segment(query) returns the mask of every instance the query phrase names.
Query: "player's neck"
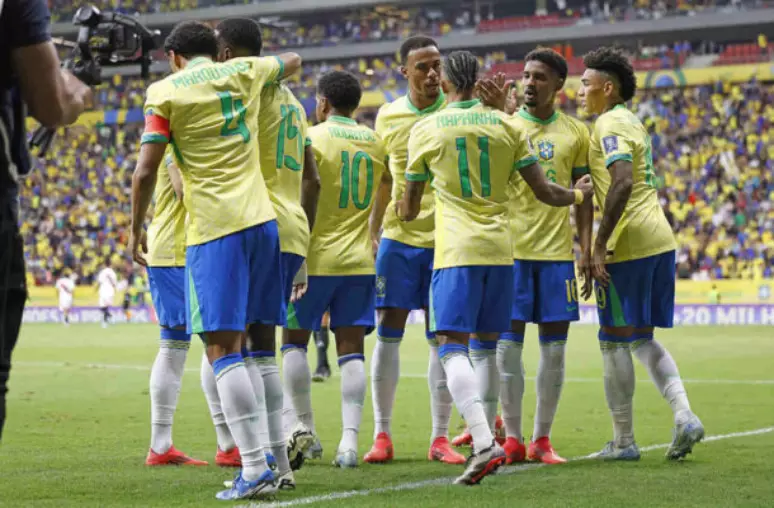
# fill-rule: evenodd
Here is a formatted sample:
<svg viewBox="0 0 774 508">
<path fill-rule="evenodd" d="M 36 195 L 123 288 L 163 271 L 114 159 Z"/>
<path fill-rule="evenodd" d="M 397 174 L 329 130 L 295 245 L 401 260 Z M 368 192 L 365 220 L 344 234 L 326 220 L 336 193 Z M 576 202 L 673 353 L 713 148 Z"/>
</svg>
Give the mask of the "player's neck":
<svg viewBox="0 0 774 508">
<path fill-rule="evenodd" d="M 615 102 L 608 103 L 605 108 L 603 112 L 604 113 L 606 113 L 620 106 L 624 107 L 625 108 L 626 106 L 624 102 L 618 101 L 613 101 Z"/>
<path fill-rule="evenodd" d="M 352 113 L 350 112 L 343 112 L 334 108 L 332 108 L 329 112 L 326 117 L 326 121 L 332 118 L 333 117 L 352 119 Z"/>
<path fill-rule="evenodd" d="M 474 99 L 474 94 L 473 90 L 468 90 L 464 91 L 457 91 L 451 92 L 447 95 L 447 99 L 450 104 L 470 101 Z"/>
<path fill-rule="evenodd" d="M 426 96 L 421 96 L 417 91 L 410 89 L 408 95 L 410 101 L 413 106 L 420 111 L 430 107 L 435 104 L 439 97 L 437 96 L 433 98 Z"/>
<path fill-rule="evenodd" d="M 542 121 L 548 121 L 553 117 L 555 113 L 555 109 L 553 103 L 542 106 L 537 106 L 533 107 L 525 106 L 526 111 L 532 116 Z"/>
</svg>

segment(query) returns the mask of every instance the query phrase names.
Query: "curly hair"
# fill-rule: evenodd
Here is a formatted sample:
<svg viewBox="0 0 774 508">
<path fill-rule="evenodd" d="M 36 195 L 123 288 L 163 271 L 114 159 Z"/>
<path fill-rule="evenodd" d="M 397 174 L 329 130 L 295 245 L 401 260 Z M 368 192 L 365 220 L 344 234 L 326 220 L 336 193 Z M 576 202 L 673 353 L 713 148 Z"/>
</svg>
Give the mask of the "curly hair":
<svg viewBox="0 0 774 508">
<path fill-rule="evenodd" d="M 623 100 L 627 102 L 632 99 L 635 94 L 637 87 L 637 83 L 634 70 L 629 60 L 620 50 L 609 47 L 601 47 L 584 55 L 583 59 L 585 67 L 587 68 L 606 73 L 615 77 L 619 85 L 619 92 Z"/>
<path fill-rule="evenodd" d="M 206 24 L 198 21 L 185 21 L 176 25 L 164 42 L 164 50 L 166 54 L 171 50 L 187 59 L 199 56 L 206 56 L 216 59 L 218 52 L 218 43 L 213 29 Z"/>
<path fill-rule="evenodd" d="M 358 108 L 362 95 L 362 90 L 359 80 L 352 74 L 345 71 L 332 71 L 325 74 L 318 79 L 317 90 L 319 95 L 327 99 L 334 108 L 340 111 L 350 113 L 354 112 Z"/>
<path fill-rule="evenodd" d="M 525 62 L 536 61 L 544 64 L 554 71 L 562 81 L 566 80 L 568 73 L 568 65 L 565 58 L 554 50 L 546 47 L 538 47 L 527 54 L 524 60 Z"/>
<path fill-rule="evenodd" d="M 262 38 L 260 24 L 254 20 L 247 18 L 230 18 L 222 21 L 217 25 L 216 30 L 219 39 L 232 48 L 239 48 L 249 51 L 252 56 L 260 56 L 262 48 Z"/>
</svg>

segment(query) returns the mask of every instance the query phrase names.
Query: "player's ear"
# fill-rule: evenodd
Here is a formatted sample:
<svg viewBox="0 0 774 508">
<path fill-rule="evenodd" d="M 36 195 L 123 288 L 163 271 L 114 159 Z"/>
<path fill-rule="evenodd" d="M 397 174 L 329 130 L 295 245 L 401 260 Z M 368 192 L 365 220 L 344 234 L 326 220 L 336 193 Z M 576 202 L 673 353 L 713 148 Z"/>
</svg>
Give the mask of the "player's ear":
<svg viewBox="0 0 774 508">
<path fill-rule="evenodd" d="M 449 84 L 448 80 L 442 79 L 441 82 L 441 87 L 444 94 L 449 94 L 451 91 L 450 82 Z"/>
<path fill-rule="evenodd" d="M 408 79 L 408 75 L 407 68 L 403 65 L 402 64 L 399 68 L 399 70 L 401 74 L 404 78 Z"/>
</svg>

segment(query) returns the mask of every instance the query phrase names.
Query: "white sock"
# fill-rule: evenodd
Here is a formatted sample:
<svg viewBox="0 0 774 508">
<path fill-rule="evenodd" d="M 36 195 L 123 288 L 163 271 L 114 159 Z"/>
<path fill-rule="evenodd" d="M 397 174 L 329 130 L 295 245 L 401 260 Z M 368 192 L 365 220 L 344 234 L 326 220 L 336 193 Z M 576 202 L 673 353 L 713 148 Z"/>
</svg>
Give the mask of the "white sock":
<svg viewBox="0 0 774 508">
<path fill-rule="evenodd" d="M 525 377 L 522 356 L 524 335 L 508 332 L 502 334 L 498 342 L 497 355 L 497 363 L 500 379 L 500 400 L 502 407 L 502 416 L 507 436 L 516 438 L 519 442 L 523 441 L 522 428 L 522 406 L 525 387 Z"/>
<path fill-rule="evenodd" d="M 632 350 L 640 362 L 646 367 L 652 380 L 662 395 L 668 402 L 673 412 L 676 424 L 683 422 L 692 414 L 688 398 L 676 364 L 671 355 L 660 343 L 652 338 L 652 333 L 648 337 L 635 337 L 635 341 L 632 345 Z"/>
<path fill-rule="evenodd" d="M 540 337 L 540 358 L 537 375 L 536 386 L 537 401 L 532 440 L 536 440 L 542 437 L 549 437 L 561 394 L 565 372 L 565 348 L 567 336 Z"/>
<path fill-rule="evenodd" d="M 439 354 L 445 370 L 448 382 L 448 387 L 458 410 L 465 420 L 473 440 L 474 449 L 479 451 L 490 447 L 494 438 L 487 421 L 483 406 L 480 397 L 480 391 L 474 371 L 469 359 L 467 347 L 457 344 L 446 344 L 439 347 Z"/>
<path fill-rule="evenodd" d="M 236 445 L 223 413 L 214 372 L 205 352 L 203 355 L 200 372 L 202 389 L 210 411 L 216 434 L 217 443 L 220 450 L 227 451 L 233 449 Z"/>
<path fill-rule="evenodd" d="M 285 392 L 289 395 L 298 420 L 315 433 L 313 413 L 311 401 L 311 376 L 308 365 L 306 349 L 288 345 L 282 346 L 284 387 Z"/>
<path fill-rule="evenodd" d="M 259 423 L 260 414 L 255 392 L 241 354 L 236 353 L 221 357 L 213 362 L 213 368 L 225 417 L 242 458 L 242 477 L 247 481 L 253 481 L 259 478 L 267 469 L 266 458 L 258 436 L 257 428 Z"/>
<path fill-rule="evenodd" d="M 172 445 L 172 430 L 173 420 L 179 396 L 187 353 L 190 343 L 190 337 L 184 331 L 163 329 L 160 347 L 151 370 L 150 381 L 151 416 L 151 449 L 158 454 L 166 453 Z M 189 338 L 186 340 L 173 339 L 165 337 L 166 332 L 177 332 Z"/>
<path fill-rule="evenodd" d="M 265 388 L 262 374 L 254 358 L 245 349 L 242 354 L 246 369 L 248 373 L 255 396 L 258 409 L 258 417 L 256 430 L 257 430 L 260 443 L 265 452 L 269 451 L 270 443 L 267 407 L 265 395 Z"/>
<path fill-rule="evenodd" d="M 606 398 L 613 422 L 614 436 L 614 444 L 622 449 L 634 443 L 633 422 L 633 399 L 635 384 L 635 374 L 630 349 L 628 342 L 616 342 L 615 337 L 600 332 L 600 344 L 603 358 L 604 384 Z"/>
<path fill-rule="evenodd" d="M 374 436 L 382 432 L 391 434 L 391 423 L 400 370 L 400 344 L 403 334 L 403 330 L 395 330 L 379 325 L 378 330 L 377 341 L 373 351 L 373 357 L 371 365 L 371 371 L 372 399 L 375 425 Z"/>
<path fill-rule="evenodd" d="M 434 343 L 430 343 L 429 351 L 428 372 L 428 383 L 430 392 L 431 404 L 432 428 L 431 442 L 438 438 L 448 438 L 448 432 L 452 411 L 453 399 L 447 384 L 447 376 L 442 363 L 439 357 L 438 348 Z"/>
<path fill-rule="evenodd" d="M 500 389 L 500 382 L 496 359 L 497 359 L 497 341 L 481 341 L 477 339 L 471 339 L 469 347 L 470 349 L 470 358 L 480 391 L 481 398 L 488 425 L 493 433 L 495 429 L 495 418 L 497 413 L 498 401 Z"/>
<path fill-rule="evenodd" d="M 290 470 L 290 466 L 287 451 L 286 435 L 283 426 L 283 408 L 284 398 L 282 382 L 273 352 L 268 352 L 272 355 L 259 356 L 255 360 L 263 377 L 263 382 L 265 390 L 266 405 L 268 416 L 269 444 L 272 454 L 276 459 L 279 472 L 284 473 Z"/>
<path fill-rule="evenodd" d="M 358 450 L 358 435 L 361 422 L 366 389 L 366 379 L 364 359 L 364 354 L 350 354 L 339 357 L 338 361 L 341 373 L 342 426 L 343 431 L 338 450 Z"/>
<path fill-rule="evenodd" d="M 282 418 L 283 434 L 287 440 L 291 434 L 298 421 L 292 401 L 287 389 L 283 388 L 283 397 Z"/>
</svg>

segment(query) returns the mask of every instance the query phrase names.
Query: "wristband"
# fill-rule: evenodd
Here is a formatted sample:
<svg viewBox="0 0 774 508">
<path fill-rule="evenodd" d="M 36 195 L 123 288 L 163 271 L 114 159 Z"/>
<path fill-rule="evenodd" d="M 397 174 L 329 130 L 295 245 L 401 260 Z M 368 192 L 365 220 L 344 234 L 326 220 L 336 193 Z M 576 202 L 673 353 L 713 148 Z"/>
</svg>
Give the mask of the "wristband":
<svg viewBox="0 0 774 508">
<path fill-rule="evenodd" d="M 575 199 L 574 204 L 577 205 L 581 205 L 584 201 L 584 195 L 582 191 L 578 189 L 574 189 Z"/>
</svg>

